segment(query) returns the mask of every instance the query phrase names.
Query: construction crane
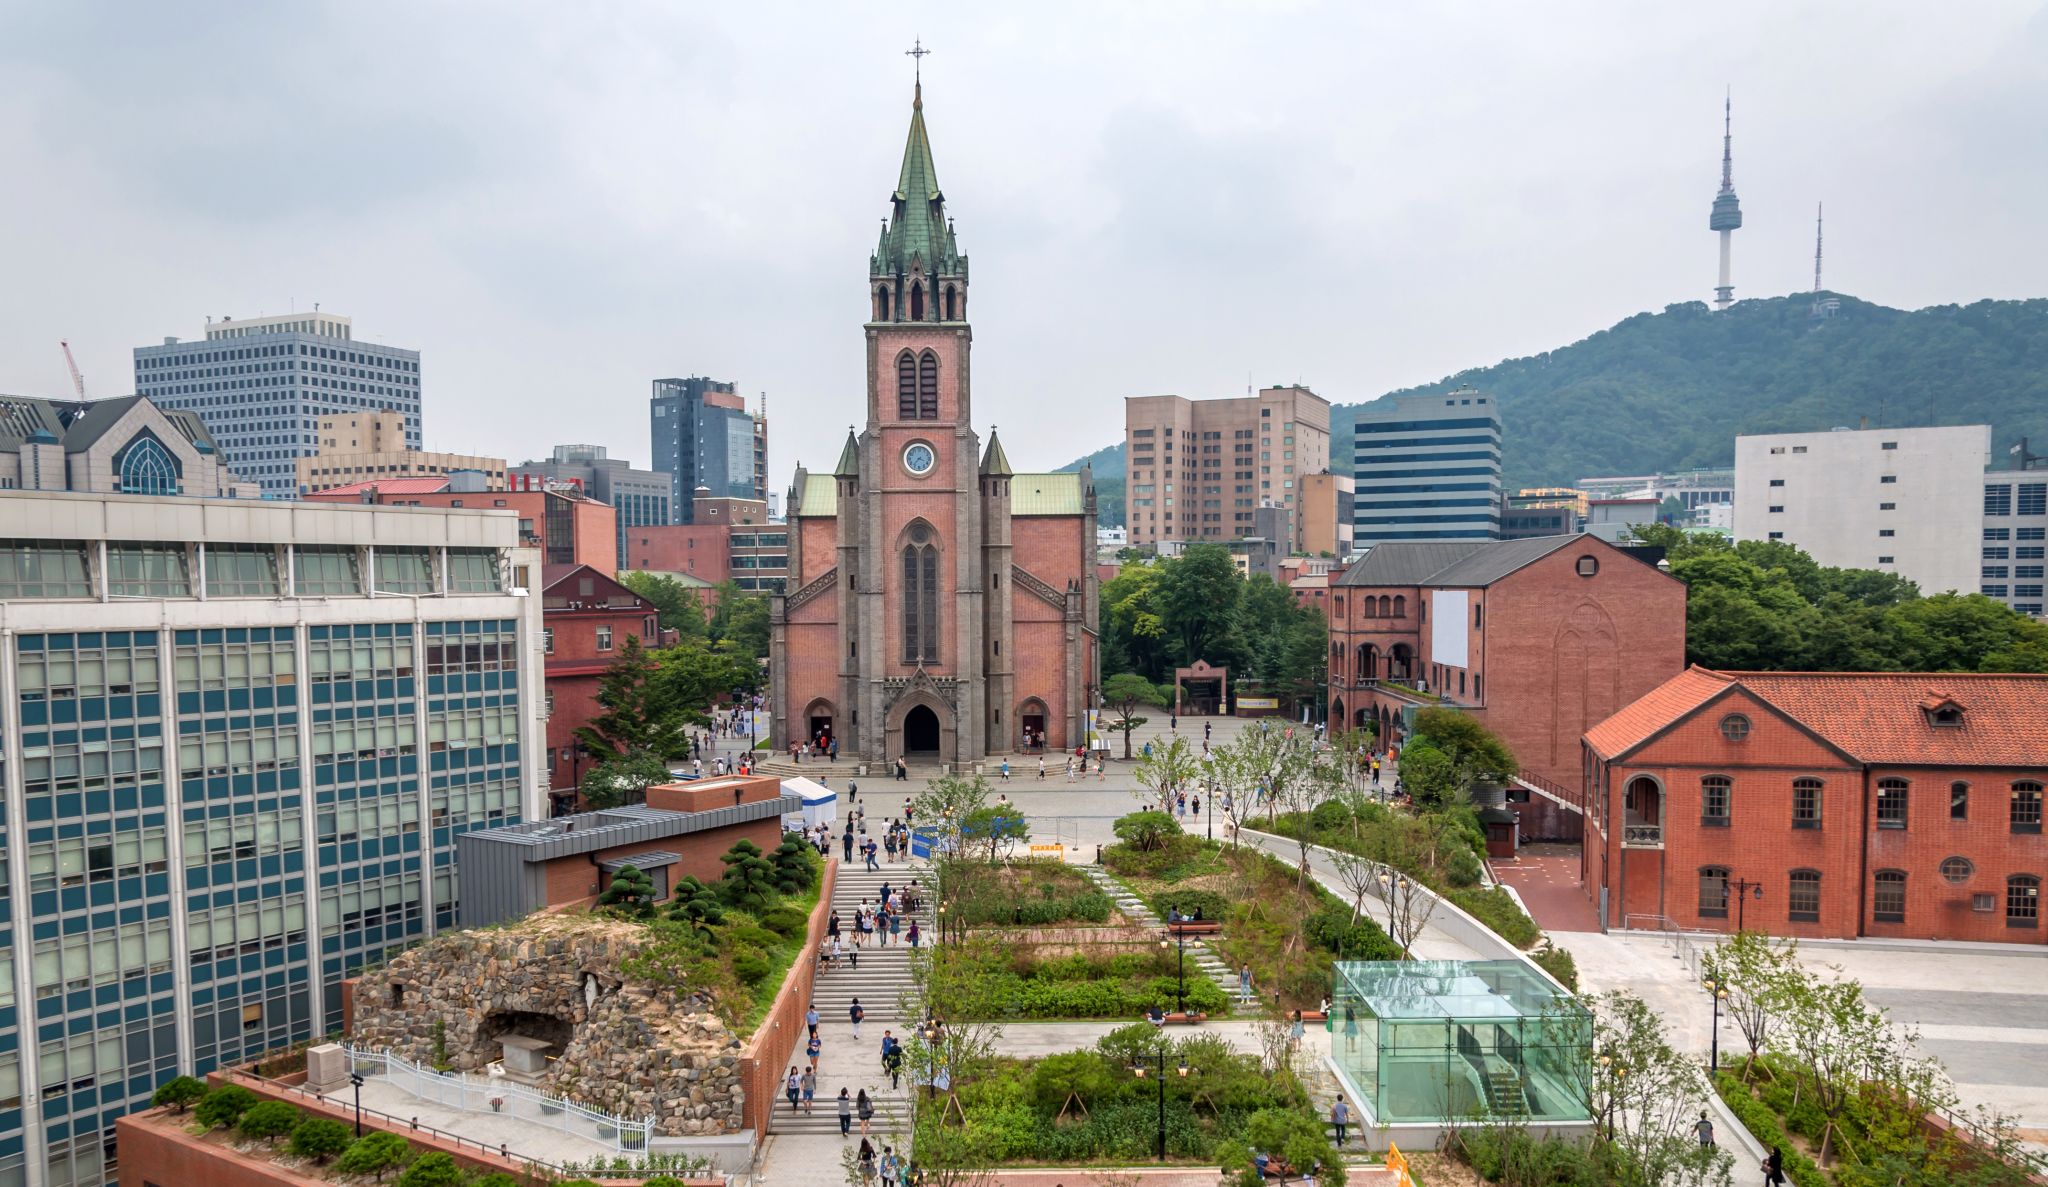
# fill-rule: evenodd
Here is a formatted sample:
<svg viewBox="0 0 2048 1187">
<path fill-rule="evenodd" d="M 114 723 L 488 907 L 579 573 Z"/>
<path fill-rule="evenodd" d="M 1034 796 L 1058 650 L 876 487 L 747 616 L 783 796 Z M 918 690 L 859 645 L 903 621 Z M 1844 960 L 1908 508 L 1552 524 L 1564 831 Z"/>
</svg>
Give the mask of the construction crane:
<svg viewBox="0 0 2048 1187">
<path fill-rule="evenodd" d="M 60 340 L 60 344 L 67 362 L 72 382 L 78 399 L 82 402 L 87 399 L 86 387 L 82 376 L 67 340 Z"/>
</svg>

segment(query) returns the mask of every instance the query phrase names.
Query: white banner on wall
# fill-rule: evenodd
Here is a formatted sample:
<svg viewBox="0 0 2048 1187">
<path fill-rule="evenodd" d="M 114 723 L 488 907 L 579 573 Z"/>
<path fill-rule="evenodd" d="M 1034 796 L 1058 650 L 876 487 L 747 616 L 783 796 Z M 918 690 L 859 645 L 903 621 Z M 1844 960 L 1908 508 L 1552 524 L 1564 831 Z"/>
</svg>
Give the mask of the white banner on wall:
<svg viewBox="0 0 2048 1187">
<path fill-rule="evenodd" d="M 1468 667 L 1469 609 L 1469 592 L 1464 590 L 1436 590 L 1431 595 L 1430 615 L 1432 619 L 1431 658 L 1435 663 L 1458 667 Z"/>
</svg>

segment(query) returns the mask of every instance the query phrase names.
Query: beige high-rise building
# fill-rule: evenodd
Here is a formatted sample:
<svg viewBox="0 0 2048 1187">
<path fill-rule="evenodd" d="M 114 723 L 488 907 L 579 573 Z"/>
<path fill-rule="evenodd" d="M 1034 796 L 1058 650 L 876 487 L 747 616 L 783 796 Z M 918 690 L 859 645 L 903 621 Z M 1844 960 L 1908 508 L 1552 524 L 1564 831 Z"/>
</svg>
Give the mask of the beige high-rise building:
<svg viewBox="0 0 2048 1187">
<path fill-rule="evenodd" d="M 378 478 L 441 476 L 460 470 L 481 472 L 488 490 L 506 490 L 506 459 L 407 449 L 405 416 L 397 411 L 381 410 L 319 418 L 315 455 L 297 458 L 297 487 L 302 495 Z"/>
<path fill-rule="evenodd" d="M 1298 480 L 1297 538 L 1294 551 L 1315 556 L 1327 555 L 1341 559 L 1351 553 L 1353 540 L 1354 481 L 1347 475 L 1325 472 L 1306 475 Z"/>
<path fill-rule="evenodd" d="M 1255 534 L 1255 510 L 1266 504 L 1286 510 L 1294 550 L 1305 549 L 1303 504 L 1305 479 L 1330 469 L 1330 403 L 1302 385 L 1263 389 L 1253 396 L 1196 401 L 1173 395 L 1126 398 L 1126 506 L 1130 546 L 1155 547 L 1165 541 L 1226 542 Z"/>
</svg>

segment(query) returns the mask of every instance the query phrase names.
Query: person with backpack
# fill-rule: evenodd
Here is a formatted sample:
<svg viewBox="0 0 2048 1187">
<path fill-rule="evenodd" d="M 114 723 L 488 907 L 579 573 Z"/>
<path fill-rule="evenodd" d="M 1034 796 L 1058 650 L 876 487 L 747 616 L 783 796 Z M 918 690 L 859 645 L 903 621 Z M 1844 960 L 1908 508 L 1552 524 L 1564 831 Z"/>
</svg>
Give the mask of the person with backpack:
<svg viewBox="0 0 2048 1187">
<path fill-rule="evenodd" d="M 863 1147 L 868 1148 L 865 1140 L 869 1134 L 871 1122 L 875 1112 L 873 1103 L 864 1087 L 859 1090 L 856 1100 L 855 1108 L 864 1140 Z"/>
<path fill-rule="evenodd" d="M 857 996 L 852 999 L 849 1009 L 849 1015 L 854 1039 L 858 1040 L 860 1036 L 860 1027 L 864 1018 L 865 1012 Z"/>
</svg>

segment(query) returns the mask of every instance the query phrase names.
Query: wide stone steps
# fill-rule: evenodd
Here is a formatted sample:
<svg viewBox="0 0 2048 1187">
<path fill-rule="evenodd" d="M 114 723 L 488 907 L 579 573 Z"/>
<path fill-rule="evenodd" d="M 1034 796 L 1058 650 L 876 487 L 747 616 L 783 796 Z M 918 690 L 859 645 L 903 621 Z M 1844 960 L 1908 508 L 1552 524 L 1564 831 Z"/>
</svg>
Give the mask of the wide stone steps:
<svg viewBox="0 0 2048 1187">
<path fill-rule="evenodd" d="M 785 1098 L 778 1096 L 775 1109 L 769 1120 L 768 1131 L 771 1135 L 798 1134 L 838 1136 L 839 1130 L 836 1087 L 830 1099 L 817 1099 L 810 1114 L 792 1113 Z M 875 1111 L 869 1125 L 869 1140 L 879 1149 L 883 1142 L 899 1135 L 908 1136 L 913 1113 L 905 1088 L 904 1096 L 869 1095 Z M 852 1125 L 849 1146 L 860 1140 L 860 1122 L 856 1115 Z"/>
<path fill-rule="evenodd" d="M 877 903 L 883 884 L 897 889 L 918 880 L 926 882 L 926 899 L 914 915 L 925 938 L 931 937 L 933 909 L 929 889 L 930 869 L 922 862 L 883 863 L 879 871 L 870 871 L 859 862 L 841 863 L 835 876 L 832 906 L 841 918 L 842 946 L 847 955 L 836 969 L 815 971 L 810 999 L 823 1020 L 844 1023 L 853 998 L 859 997 L 868 1027 L 886 1026 L 902 1019 L 901 999 L 915 987 L 911 965 L 914 951 L 907 941 L 908 920 L 886 947 L 874 936 L 858 950 L 858 959 L 853 958 L 851 919 L 861 902 Z"/>
</svg>

